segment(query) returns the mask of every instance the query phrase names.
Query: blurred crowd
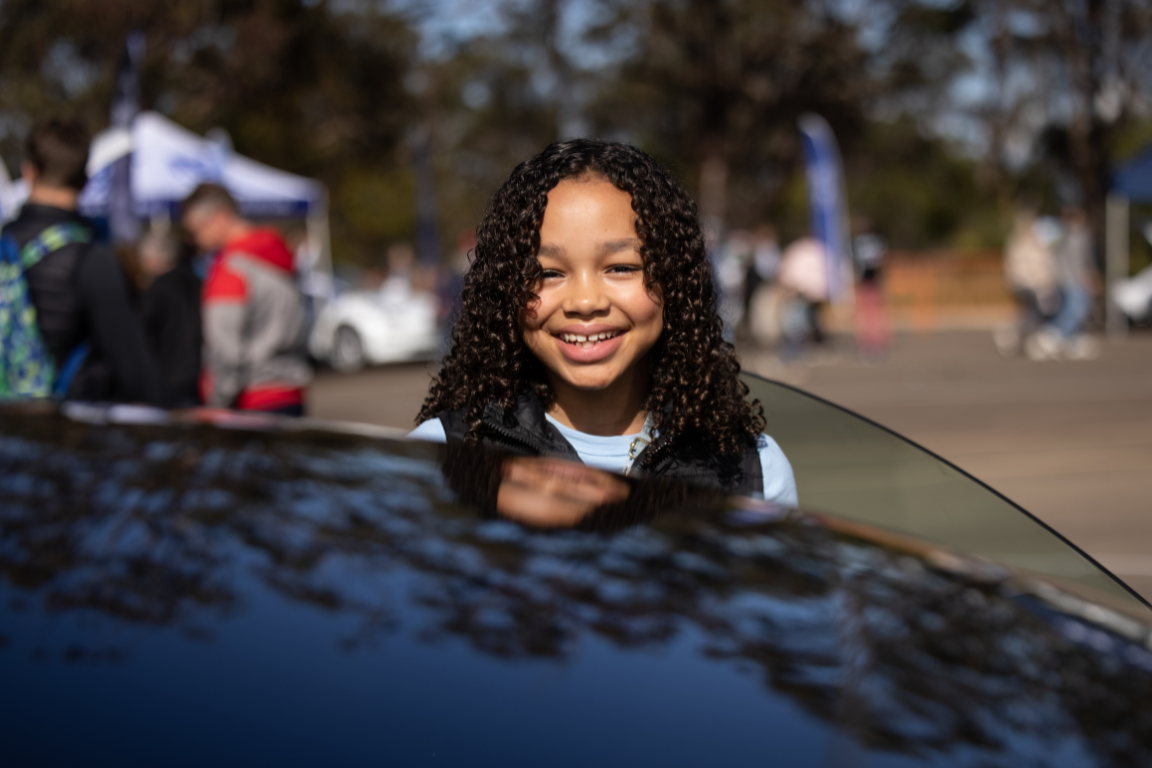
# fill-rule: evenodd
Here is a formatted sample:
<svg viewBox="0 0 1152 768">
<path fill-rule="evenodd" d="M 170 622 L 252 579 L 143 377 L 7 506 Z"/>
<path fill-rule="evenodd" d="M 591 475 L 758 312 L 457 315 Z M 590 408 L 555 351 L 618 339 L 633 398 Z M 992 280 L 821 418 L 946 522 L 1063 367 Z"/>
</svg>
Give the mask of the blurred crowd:
<svg viewBox="0 0 1152 768">
<path fill-rule="evenodd" d="M 798 359 L 808 350 L 826 344 L 828 337 L 822 318 L 830 302 L 842 300 L 847 296 L 853 302 L 856 351 L 862 360 L 882 359 L 890 345 L 890 328 L 881 280 L 887 247 L 868 219 L 861 217 L 853 220 L 847 260 L 834 254 L 818 239 L 803 236 L 781 248 L 774 225 L 764 224 L 751 231 L 733 230 L 710 250 L 720 302 L 720 313 L 730 340 L 743 339 L 759 347 L 778 347 L 784 361 Z"/>
<path fill-rule="evenodd" d="M 1060 218 L 1040 217 L 1030 208 L 1021 208 L 1017 213 L 1004 253 L 1005 278 L 1019 305 L 1019 321 L 1013 326 L 998 329 L 993 336 L 998 349 L 1005 355 L 1025 354 L 1031 360 L 1089 359 L 1098 355 L 1098 342 L 1085 331 L 1099 286 L 1092 258 L 1092 246 L 1087 214 L 1080 207 L 1066 206 Z"/>
<path fill-rule="evenodd" d="M 353 369 L 364 363 L 436 348 L 443 313 L 460 287 L 461 275 L 423 275 L 414 267 L 412 249 L 400 244 L 388 252 L 388 275 L 377 291 L 335 297 L 331 275 L 317 269 L 318 253 L 306 236 L 287 241 L 280 230 L 249 221 L 225 186 L 208 182 L 198 185 L 179 208 L 179 225 L 157 218 L 133 241 L 109 243 L 109 233 L 78 212 L 78 200 L 85 185 L 90 136 L 78 121 L 52 120 L 32 127 L 21 172 L 29 193 L 18 214 L 0 233 L 4 256 L 0 268 L 0 398 L 52 396 L 90 401 L 142 403 L 167 407 L 207 406 L 302 416 L 315 358 L 330 359 L 337 368 Z M 329 334 L 317 344 L 317 331 L 327 328 Z"/>
<path fill-rule="evenodd" d="M 208 406 L 302 416 L 316 359 L 348 372 L 370 363 L 435 356 L 442 347 L 475 242 L 475 232 L 462 232 L 448 265 L 421 263 L 409 245 L 397 244 L 387 251 L 387 267 L 369 291 L 335 293 L 333 275 L 320 268 L 317 244 L 304 235 L 287 240 L 279 230 L 249 222 L 228 190 L 214 183 L 199 184 L 179 209 L 179 225 L 156 219 L 135 242 L 106 245 L 107 237 L 76 210 L 83 185 L 90 137 L 78 122 L 52 121 L 37 125 L 29 132 L 22 174 L 30 193 L 17 218 L 2 229 L 5 256 L 0 285 L 1 396 L 57 396 L 83 400 L 140 402 L 170 407 Z M 828 342 L 824 318 L 831 304 L 852 307 L 857 355 L 867 361 L 884 358 L 892 342 L 883 282 L 887 247 L 867 218 L 852 219 L 845 254 L 834 253 L 819 240 L 806 236 L 782 245 L 773 224 L 707 235 L 721 315 L 729 341 L 778 349 L 783 360 L 794 360 Z M 1086 359 L 1096 356 L 1098 345 L 1086 331 L 1099 287 L 1092 261 L 1091 233 L 1085 210 L 1068 206 L 1058 219 L 1021 208 L 1004 249 L 1004 276 L 1019 305 L 1019 321 L 994 333 L 996 345 L 1006 355 L 1022 354 L 1031 359 Z"/>
<path fill-rule="evenodd" d="M 836 257 L 819 239 L 802 237 L 780 247 L 775 228 L 767 223 L 751 231 L 734 229 L 710 248 L 723 317 L 730 340 L 761 347 L 776 347 L 784 361 L 794 360 L 827 343 L 826 320 L 833 305 L 850 310 L 856 354 L 863 361 L 883 360 L 890 347 L 892 333 L 884 281 L 887 245 L 866 217 L 852 219 L 845 257 Z M 1095 261 L 1088 214 L 1081 206 L 1067 205 L 1058 216 L 1041 216 L 1033 207 L 1021 206 L 1003 248 L 1003 280 L 1016 305 L 1017 320 L 994 330 L 993 339 L 1000 354 L 1037 360 L 1089 360 L 1098 356 L 1101 344 L 1091 330 L 1102 325 L 1103 287 Z M 1139 321 L 1152 303 L 1152 274 L 1152 269 L 1116 284 L 1116 303 L 1133 320 Z M 847 314 L 840 312 L 842 330 Z"/>
</svg>

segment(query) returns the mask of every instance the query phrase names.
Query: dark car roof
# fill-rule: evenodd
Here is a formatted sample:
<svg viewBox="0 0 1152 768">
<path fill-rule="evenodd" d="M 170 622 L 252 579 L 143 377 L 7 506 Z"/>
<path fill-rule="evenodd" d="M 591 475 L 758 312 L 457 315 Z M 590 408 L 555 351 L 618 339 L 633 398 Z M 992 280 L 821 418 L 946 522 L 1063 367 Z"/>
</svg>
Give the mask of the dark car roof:
<svg viewBox="0 0 1152 768">
<path fill-rule="evenodd" d="M 488 507 L 501 459 L 486 453 L 232 417 L 219 424 L 117 424 L 107 411 L 8 407 L 0 416 L 0 765 L 763 765 L 1147 765 L 1152 759 L 1152 658 L 1149 619 L 994 565 L 838 518 L 796 513 L 672 484 L 633 483 L 629 502 L 599 509 L 573 530 L 537 530 L 494 517 Z M 148 411 L 126 411 L 128 421 L 148 421 Z"/>
</svg>

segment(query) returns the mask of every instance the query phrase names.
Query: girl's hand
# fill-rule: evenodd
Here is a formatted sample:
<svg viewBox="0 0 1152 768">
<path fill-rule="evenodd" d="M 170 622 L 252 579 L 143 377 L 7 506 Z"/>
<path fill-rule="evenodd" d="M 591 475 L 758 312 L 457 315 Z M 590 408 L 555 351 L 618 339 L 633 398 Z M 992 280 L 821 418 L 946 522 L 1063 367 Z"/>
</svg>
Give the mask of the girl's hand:
<svg viewBox="0 0 1152 768">
<path fill-rule="evenodd" d="M 519 457 L 506 460 L 502 469 L 503 477 L 497 496 L 497 511 L 504 516 L 522 523 L 539 527 L 572 527 L 601 506 L 621 502 L 628 498 L 630 488 L 626 481 L 608 472 L 557 459 Z"/>
</svg>

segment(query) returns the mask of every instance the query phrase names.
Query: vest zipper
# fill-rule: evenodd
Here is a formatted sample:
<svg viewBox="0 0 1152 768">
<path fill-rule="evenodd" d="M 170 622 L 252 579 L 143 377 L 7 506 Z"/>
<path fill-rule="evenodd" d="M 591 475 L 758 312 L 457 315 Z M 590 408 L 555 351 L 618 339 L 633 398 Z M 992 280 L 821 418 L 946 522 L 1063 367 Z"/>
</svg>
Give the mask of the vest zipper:
<svg viewBox="0 0 1152 768">
<path fill-rule="evenodd" d="M 522 436 L 516 434 L 501 426 L 484 421 L 484 425 L 486 429 L 500 436 L 504 441 L 528 448 L 539 456 L 544 455 L 545 451 L 542 447 Z"/>
<path fill-rule="evenodd" d="M 658 444 L 648 444 L 633 463 L 631 467 L 645 470 L 646 474 L 651 476 L 651 472 L 655 467 L 655 460 L 666 448 L 666 443 L 662 442 Z"/>
</svg>

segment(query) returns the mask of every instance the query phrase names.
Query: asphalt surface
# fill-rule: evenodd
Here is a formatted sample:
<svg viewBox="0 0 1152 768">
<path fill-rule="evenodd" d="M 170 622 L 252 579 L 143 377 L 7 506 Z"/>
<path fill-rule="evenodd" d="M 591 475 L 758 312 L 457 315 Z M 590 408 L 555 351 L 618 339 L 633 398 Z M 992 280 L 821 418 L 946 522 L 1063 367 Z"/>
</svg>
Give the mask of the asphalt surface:
<svg viewBox="0 0 1152 768">
<path fill-rule="evenodd" d="M 747 369 L 797 386 L 871 418 L 939 454 L 1020 504 L 1106 565 L 1147 598 L 1152 599 L 1152 335 L 1136 335 L 1121 343 L 1103 345 L 1099 359 L 1086 362 L 1033 362 L 999 357 L 986 331 L 899 335 L 888 358 L 876 364 L 857 361 L 847 340 L 794 364 L 783 365 L 774 354 L 745 349 L 742 358 Z M 310 416 L 411 429 L 427 388 L 431 368 L 427 363 L 380 367 L 352 375 L 321 372 L 310 391 Z"/>
</svg>

